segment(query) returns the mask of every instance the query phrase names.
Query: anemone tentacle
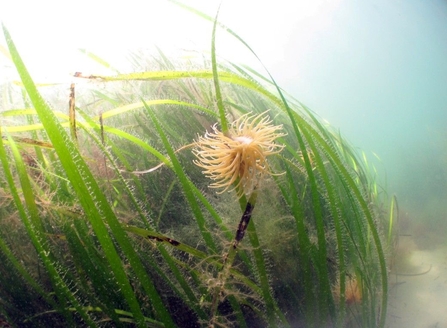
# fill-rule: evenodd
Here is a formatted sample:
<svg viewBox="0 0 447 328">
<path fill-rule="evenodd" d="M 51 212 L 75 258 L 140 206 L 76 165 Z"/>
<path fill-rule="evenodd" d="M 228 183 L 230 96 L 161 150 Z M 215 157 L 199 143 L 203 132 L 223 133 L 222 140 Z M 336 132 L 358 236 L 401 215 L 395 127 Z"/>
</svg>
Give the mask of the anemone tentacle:
<svg viewBox="0 0 447 328">
<path fill-rule="evenodd" d="M 230 190 L 237 189 L 239 198 L 244 194 L 250 194 L 256 187 L 265 174 L 270 172 L 267 160 L 268 156 L 278 153 L 285 147 L 274 142 L 276 139 L 285 135 L 285 133 L 280 132 L 282 125 L 275 126 L 269 117 L 263 113 L 256 115 L 249 113 L 242 116 L 231 124 L 230 128 L 226 134 L 218 130 L 217 125 L 213 124 L 211 132 L 206 132 L 204 136 L 200 136 L 195 146 L 194 153 L 198 160 L 193 160 L 196 165 L 204 169 L 203 173 L 213 181 L 209 186 L 213 188 L 224 188 L 218 193 L 223 193 L 233 186 Z M 236 185 L 233 184 L 239 179 Z"/>
</svg>

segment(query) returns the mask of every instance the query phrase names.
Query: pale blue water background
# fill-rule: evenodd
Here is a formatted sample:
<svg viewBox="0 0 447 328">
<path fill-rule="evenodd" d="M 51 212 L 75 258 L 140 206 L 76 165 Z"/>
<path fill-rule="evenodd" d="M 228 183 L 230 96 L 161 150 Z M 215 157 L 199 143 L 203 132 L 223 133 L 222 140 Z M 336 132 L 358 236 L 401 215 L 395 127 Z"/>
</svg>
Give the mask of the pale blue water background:
<svg viewBox="0 0 447 328">
<path fill-rule="evenodd" d="M 275 66 L 275 72 L 284 88 L 342 131 L 343 135 L 355 145 L 366 151 L 374 151 L 382 160 L 387 172 L 389 191 L 398 195 L 402 207 L 425 207 L 428 202 L 432 206 L 437 198 L 440 203 L 436 205 L 444 209 L 437 214 L 446 213 L 447 185 L 447 1 L 344 1 L 332 15 L 331 26 L 313 40 L 312 50 L 295 65 L 293 58 L 300 48 L 300 44 L 291 37 L 285 51 L 284 63 Z"/>
</svg>

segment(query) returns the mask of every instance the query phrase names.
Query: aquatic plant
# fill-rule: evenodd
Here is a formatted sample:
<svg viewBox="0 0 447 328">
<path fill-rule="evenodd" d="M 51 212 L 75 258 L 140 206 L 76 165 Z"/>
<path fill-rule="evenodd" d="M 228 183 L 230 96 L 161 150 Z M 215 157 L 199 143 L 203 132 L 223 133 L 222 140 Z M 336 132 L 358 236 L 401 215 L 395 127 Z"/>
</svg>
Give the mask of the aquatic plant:
<svg viewBox="0 0 447 328">
<path fill-rule="evenodd" d="M 133 324 L 143 327 L 173 327 L 226 326 L 259 327 L 384 326 L 387 300 L 387 270 L 382 243 L 386 218 L 375 186 L 353 148 L 335 132 L 324 126 L 309 109 L 283 92 L 272 78 L 233 63 L 217 63 L 215 37 L 218 21 L 208 17 L 214 23 L 211 59 L 202 61 L 200 69 L 186 61 L 174 63 L 161 52 L 158 56 L 135 55 L 135 72 L 103 76 L 75 74 L 77 79 L 91 79 L 94 90 L 75 99 L 75 85 L 71 86 L 70 116 L 51 109 L 29 74 L 6 28 L 4 32 L 11 56 L 23 83 L 25 109 L 12 108 L 2 111 L 1 116 L 13 118 L 14 124 L 2 123 L 0 145 L 2 205 L 1 209 L 0 255 L 3 265 L 0 269 L 0 313 L 6 321 L 16 325 L 88 326 Z M 144 71 L 145 61 L 150 61 L 152 70 Z M 94 81 L 100 81 L 102 86 L 94 89 Z M 231 34 L 243 42 L 234 32 L 225 28 Z"/>
</svg>

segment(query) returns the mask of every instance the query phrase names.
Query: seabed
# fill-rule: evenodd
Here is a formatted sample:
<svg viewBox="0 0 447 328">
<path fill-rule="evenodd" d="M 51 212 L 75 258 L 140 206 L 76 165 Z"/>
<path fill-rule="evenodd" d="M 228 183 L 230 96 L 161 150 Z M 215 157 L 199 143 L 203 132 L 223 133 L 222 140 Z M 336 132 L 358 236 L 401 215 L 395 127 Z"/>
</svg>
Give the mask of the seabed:
<svg viewBox="0 0 447 328">
<path fill-rule="evenodd" d="M 405 269 L 412 272 L 402 272 L 398 271 L 396 276 L 393 272 L 390 276 L 390 283 L 388 317 L 386 326 L 390 328 L 406 328 L 410 327 L 419 328 L 447 328 L 447 305 L 445 301 L 447 293 L 447 247 L 441 245 L 437 248 L 424 250 L 418 249 L 412 237 L 401 237 L 401 247 L 414 250 L 407 254 Z"/>
</svg>

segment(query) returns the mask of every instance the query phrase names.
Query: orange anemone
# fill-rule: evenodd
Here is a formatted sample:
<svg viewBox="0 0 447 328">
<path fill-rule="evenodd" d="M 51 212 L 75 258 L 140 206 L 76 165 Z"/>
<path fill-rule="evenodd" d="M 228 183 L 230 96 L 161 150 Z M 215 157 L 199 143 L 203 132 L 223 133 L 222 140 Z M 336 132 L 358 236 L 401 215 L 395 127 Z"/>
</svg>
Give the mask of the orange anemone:
<svg viewBox="0 0 447 328">
<path fill-rule="evenodd" d="M 248 195 L 256 188 L 260 180 L 266 173 L 270 173 L 267 161 L 267 156 L 279 153 L 284 146 L 274 143 L 276 139 L 286 134 L 279 132 L 283 127 L 273 125 L 269 117 L 263 113 L 258 115 L 253 115 L 249 113 L 242 116 L 232 123 L 227 133 L 224 133 L 218 130 L 216 124 L 212 126 L 212 132 L 206 132 L 205 136 L 200 136 L 193 153 L 198 157 L 193 163 L 204 169 L 203 173 L 208 177 L 215 181 L 209 186 L 213 188 L 223 188 L 222 193 L 232 186 L 235 186 L 229 190 L 237 189 L 239 198 L 244 194 Z"/>
</svg>

